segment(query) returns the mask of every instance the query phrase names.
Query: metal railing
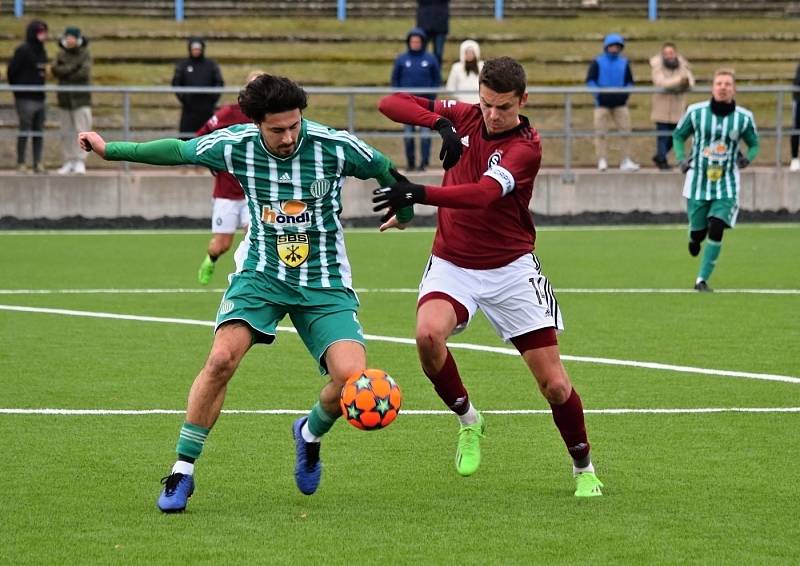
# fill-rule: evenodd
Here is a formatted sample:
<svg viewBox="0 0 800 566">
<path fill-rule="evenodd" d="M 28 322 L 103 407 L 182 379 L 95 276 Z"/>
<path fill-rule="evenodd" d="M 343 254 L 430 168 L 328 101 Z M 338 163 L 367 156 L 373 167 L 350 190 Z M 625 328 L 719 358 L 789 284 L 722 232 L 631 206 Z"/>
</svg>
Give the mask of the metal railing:
<svg viewBox="0 0 800 566">
<path fill-rule="evenodd" d="M 593 138 L 597 133 L 592 129 L 575 129 L 573 125 L 575 97 L 600 93 L 625 93 L 633 95 L 640 95 L 670 92 L 654 87 L 604 88 L 590 88 L 582 86 L 533 87 L 527 89 L 529 96 L 546 95 L 563 96 L 563 126 L 559 129 L 538 129 L 543 138 L 564 139 L 563 168 L 563 177 L 567 182 L 573 179 L 573 144 L 577 138 Z M 69 86 L 49 85 L 41 86 L 0 84 L 0 95 L 12 92 L 81 92 L 117 94 L 122 96 L 121 109 L 122 117 L 121 140 L 143 139 L 133 133 L 131 126 L 132 96 L 148 94 L 237 94 L 240 88 L 228 87 L 115 86 Z M 307 87 L 306 92 L 311 95 L 341 96 L 346 99 L 346 130 L 363 137 L 379 137 L 404 138 L 403 130 L 362 130 L 358 128 L 356 97 L 365 95 L 380 96 L 398 92 L 433 95 L 445 98 L 457 93 L 443 89 L 421 88 L 399 90 L 386 87 Z M 737 86 L 737 93 L 767 93 L 775 96 L 774 128 L 759 128 L 760 137 L 776 138 L 774 166 L 782 167 L 783 136 L 800 134 L 800 129 L 787 128 L 783 126 L 786 97 L 800 91 L 800 87 L 789 85 L 768 86 Z M 608 131 L 607 137 L 647 137 L 670 136 L 669 132 L 647 129 L 628 132 Z M 17 138 L 18 132 L 0 132 L 0 139 Z M 194 132 L 170 132 L 174 136 L 191 136 Z M 696 89 L 690 93 L 709 92 L 706 87 Z M 46 135 L 31 131 L 33 136 Z M 422 135 L 429 136 L 433 135 L 428 132 Z"/>
</svg>

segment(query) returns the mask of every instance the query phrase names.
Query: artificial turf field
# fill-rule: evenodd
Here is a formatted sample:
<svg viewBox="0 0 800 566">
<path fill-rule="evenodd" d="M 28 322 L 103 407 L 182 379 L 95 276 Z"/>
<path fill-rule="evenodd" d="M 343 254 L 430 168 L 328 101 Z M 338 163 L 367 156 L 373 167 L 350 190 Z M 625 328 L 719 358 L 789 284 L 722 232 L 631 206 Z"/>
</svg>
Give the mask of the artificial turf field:
<svg viewBox="0 0 800 566">
<path fill-rule="evenodd" d="M 225 410 L 265 411 L 222 414 L 196 469 L 197 489 L 185 514 L 165 516 L 155 509 L 160 480 L 170 467 L 187 391 L 212 343 L 210 328 L 232 258 L 224 257 L 210 289 L 199 289 L 194 278 L 209 235 L 203 232 L 79 233 L 0 233 L 0 563 L 368 563 L 467 564 L 712 562 L 787 564 L 800 557 L 800 532 L 796 461 L 800 442 L 800 225 L 742 225 L 727 233 L 710 295 L 689 292 L 698 262 L 687 254 L 683 226 L 541 230 L 536 250 L 556 290 L 568 326 L 560 341 L 568 371 L 583 399 L 597 473 L 606 485 L 603 498 L 575 500 L 569 460 L 546 406 L 519 358 L 508 351 L 481 317 L 451 342 L 478 347 L 452 347 L 475 405 L 487 413 L 482 468 L 471 478 L 458 477 L 453 464 L 457 425 L 450 415 L 414 413 L 443 408 L 416 361 L 413 339 L 415 293 L 432 238 L 430 230 L 381 234 L 360 229 L 348 232 L 347 242 L 361 303 L 360 320 L 369 336 L 369 365 L 389 370 L 404 390 L 404 411 L 387 430 L 365 434 L 339 421 L 323 444 L 324 477 L 318 493 L 307 498 L 294 487 L 291 422 L 312 404 L 323 382 L 297 336 L 287 330 L 273 347 L 258 346 L 248 354 L 228 390 Z M 85 414 L 41 414 L 44 409 L 90 410 Z"/>
</svg>

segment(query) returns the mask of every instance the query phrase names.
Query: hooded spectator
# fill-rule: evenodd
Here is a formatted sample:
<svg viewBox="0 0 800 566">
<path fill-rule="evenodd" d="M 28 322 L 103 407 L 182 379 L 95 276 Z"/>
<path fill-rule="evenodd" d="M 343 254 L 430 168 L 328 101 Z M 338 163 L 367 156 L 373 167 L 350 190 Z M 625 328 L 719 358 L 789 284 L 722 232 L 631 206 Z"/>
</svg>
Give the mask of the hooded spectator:
<svg viewBox="0 0 800 566">
<path fill-rule="evenodd" d="M 33 162 L 33 172 L 44 173 L 45 169 L 42 162 L 43 148 L 43 132 L 46 113 L 45 92 L 32 92 L 14 91 L 16 111 L 19 119 L 19 134 L 17 142 L 17 170 L 21 173 L 26 172 L 26 151 L 28 138 L 32 136 Z M 8 84 L 27 85 L 44 85 L 47 65 L 47 56 L 45 45 L 48 34 L 48 25 L 40 20 L 33 20 L 27 25 L 25 41 L 17 47 L 7 67 Z"/>
<path fill-rule="evenodd" d="M 189 57 L 177 63 L 171 85 L 177 87 L 224 87 L 224 81 L 218 65 L 214 60 L 205 56 L 206 41 L 199 37 L 190 37 L 187 44 Z M 219 93 L 175 93 L 182 106 L 182 110 L 179 128 L 181 139 L 190 139 L 199 128 L 213 115 L 216 104 L 220 97 Z"/>
<path fill-rule="evenodd" d="M 391 87 L 398 88 L 439 87 L 441 83 L 441 75 L 439 66 L 436 58 L 425 50 L 427 36 L 421 28 L 413 28 L 406 36 L 407 51 L 399 55 L 395 60 L 391 78 Z M 416 170 L 415 145 L 415 127 L 407 124 L 404 128 L 406 135 L 404 139 L 408 170 Z M 418 170 L 422 171 L 426 168 L 429 162 L 431 142 L 428 129 L 420 127 L 421 141 L 421 157 Z M 434 99 L 436 94 L 416 94 Z"/>
<path fill-rule="evenodd" d="M 62 175 L 72 173 L 85 174 L 85 161 L 88 154 L 80 148 L 77 138 L 78 132 L 92 130 L 91 92 L 59 92 L 57 97 L 60 111 L 63 158 L 63 165 L 57 172 Z M 59 85 L 76 86 L 86 86 L 90 84 L 91 74 L 91 57 L 88 50 L 88 39 L 82 35 L 80 29 L 74 26 L 68 26 L 59 42 L 59 51 L 52 69 L 53 75 L 59 79 Z"/>
<path fill-rule="evenodd" d="M 447 82 L 447 89 L 451 91 L 456 91 L 454 98 L 460 101 L 475 104 L 479 102 L 478 90 L 479 86 L 479 73 L 483 66 L 483 62 L 480 58 L 480 48 L 478 43 L 472 40 L 466 40 L 460 44 L 460 54 L 459 61 L 452 65 Z"/>
<path fill-rule="evenodd" d="M 595 88 L 627 87 L 635 85 L 628 59 L 621 54 L 625 45 L 624 38 L 618 34 L 610 34 L 604 38 L 603 53 L 593 60 L 588 70 L 586 81 L 587 86 Z M 607 141 L 606 137 L 610 124 L 614 124 L 620 132 L 629 133 L 631 129 L 629 109 L 627 105 L 628 93 L 595 93 L 594 125 L 596 133 L 595 145 L 599 171 L 607 170 Z M 622 136 L 623 157 L 619 168 L 624 171 L 636 171 L 640 166 L 630 158 L 630 140 L 628 136 Z"/>
</svg>

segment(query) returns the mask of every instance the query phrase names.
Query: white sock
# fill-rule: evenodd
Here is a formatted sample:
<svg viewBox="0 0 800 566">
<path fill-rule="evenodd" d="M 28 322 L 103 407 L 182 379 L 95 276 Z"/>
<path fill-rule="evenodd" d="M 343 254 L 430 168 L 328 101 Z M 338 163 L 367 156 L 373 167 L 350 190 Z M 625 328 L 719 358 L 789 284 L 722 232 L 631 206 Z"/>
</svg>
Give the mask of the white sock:
<svg viewBox="0 0 800 566">
<path fill-rule="evenodd" d="M 321 437 L 314 436 L 310 431 L 308 425 L 308 421 L 306 421 L 303 426 L 301 430 L 301 434 L 303 438 L 306 442 L 319 443 L 321 439 Z"/>
<path fill-rule="evenodd" d="M 697 276 L 695 284 L 699 284 L 700 282 L 705 281 L 702 278 L 698 277 Z"/>
<path fill-rule="evenodd" d="M 574 475 L 578 475 L 579 473 L 590 472 L 594 474 L 595 470 L 592 463 L 591 462 L 585 467 L 576 467 L 573 463 L 573 473 Z"/>
<path fill-rule="evenodd" d="M 457 415 L 460 422 L 461 426 L 467 426 L 475 424 L 479 422 L 479 414 L 470 401 L 469 407 L 466 413 L 462 415 Z"/>
<path fill-rule="evenodd" d="M 194 464 L 182 460 L 178 460 L 173 466 L 172 473 L 180 473 L 186 475 L 193 475 Z"/>
</svg>

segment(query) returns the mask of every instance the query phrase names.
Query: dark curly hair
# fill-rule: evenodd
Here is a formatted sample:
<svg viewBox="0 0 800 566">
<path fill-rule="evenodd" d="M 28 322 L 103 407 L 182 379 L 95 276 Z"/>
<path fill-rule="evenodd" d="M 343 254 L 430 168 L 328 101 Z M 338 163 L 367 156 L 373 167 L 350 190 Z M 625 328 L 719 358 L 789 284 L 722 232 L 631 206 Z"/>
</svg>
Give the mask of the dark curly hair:
<svg viewBox="0 0 800 566">
<path fill-rule="evenodd" d="M 298 109 L 302 112 L 307 106 L 307 93 L 293 81 L 287 78 L 265 74 L 261 74 L 240 90 L 238 101 L 242 112 L 249 118 L 257 123 L 263 122 L 267 114 L 274 114 Z"/>
<path fill-rule="evenodd" d="M 496 92 L 501 93 L 514 92 L 516 96 L 521 96 L 525 93 L 527 88 L 525 71 L 521 64 L 513 58 L 504 56 L 485 61 L 479 77 L 479 83 L 485 85 Z"/>
</svg>

